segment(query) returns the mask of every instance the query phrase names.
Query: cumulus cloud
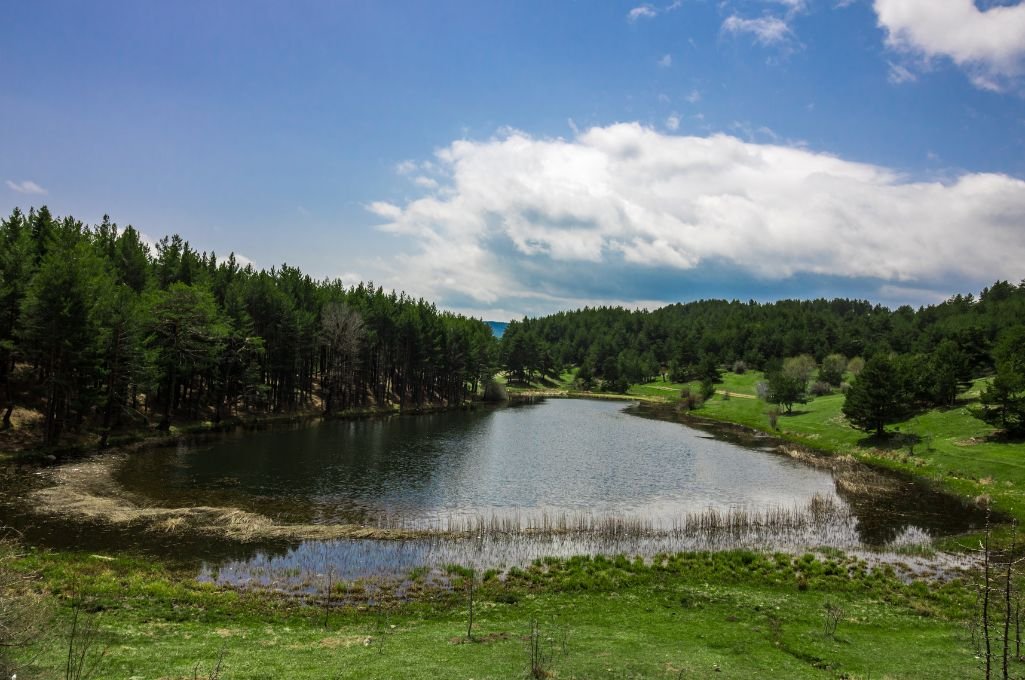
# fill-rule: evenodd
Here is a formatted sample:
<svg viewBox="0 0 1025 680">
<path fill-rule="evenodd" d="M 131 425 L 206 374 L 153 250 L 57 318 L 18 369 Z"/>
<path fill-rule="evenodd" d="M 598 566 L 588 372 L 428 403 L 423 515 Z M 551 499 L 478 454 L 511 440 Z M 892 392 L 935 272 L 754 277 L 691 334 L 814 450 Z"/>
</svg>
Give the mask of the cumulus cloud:
<svg viewBox="0 0 1025 680">
<path fill-rule="evenodd" d="M 10 180 L 6 180 L 6 186 L 11 190 L 19 194 L 32 195 L 43 195 L 47 194 L 47 190 L 33 181 L 25 180 L 18 182 Z"/>
<path fill-rule="evenodd" d="M 971 0 L 874 0 L 874 7 L 880 27 L 886 31 L 886 42 L 889 47 L 914 57 L 928 59 L 939 57 L 948 58 L 966 71 L 976 86 L 992 90 L 1003 89 L 1009 80 L 1019 78 L 1025 69 L 1025 1 L 1012 5 L 998 5 L 982 10 Z"/>
<path fill-rule="evenodd" d="M 664 67 L 670 67 L 672 64 L 672 55 L 667 53 L 661 57 L 658 61 L 658 65 Z"/>
<path fill-rule="evenodd" d="M 680 116 L 675 112 L 666 118 L 665 124 L 666 128 L 672 131 L 676 131 L 679 127 L 681 122 Z"/>
<path fill-rule="evenodd" d="M 734 14 L 726 18 L 722 25 L 722 31 L 736 35 L 743 34 L 751 34 L 757 43 L 766 46 L 778 45 L 787 42 L 792 35 L 788 23 L 779 17 L 771 16 L 749 19 Z"/>
<path fill-rule="evenodd" d="M 945 290 L 953 281 L 990 282 L 996 278 L 1021 279 L 1025 252 L 1025 182 L 1002 174 L 967 173 L 946 183 L 913 181 L 888 168 L 845 160 L 828 154 L 772 143 L 756 143 L 721 134 L 705 137 L 668 135 L 633 122 L 589 129 L 570 140 L 539 138 L 514 130 L 485 141 L 458 140 L 437 152 L 437 162 L 446 178 L 444 191 L 400 205 L 376 202 L 367 207 L 384 220 L 379 228 L 402 237 L 401 252 L 388 277 L 395 285 L 461 309 L 517 308 L 542 312 L 578 304 L 582 300 L 678 299 L 686 295 L 680 281 L 702 281 L 711 275 L 763 283 L 821 277 L 873 286 L 898 286 L 903 290 Z"/>
</svg>

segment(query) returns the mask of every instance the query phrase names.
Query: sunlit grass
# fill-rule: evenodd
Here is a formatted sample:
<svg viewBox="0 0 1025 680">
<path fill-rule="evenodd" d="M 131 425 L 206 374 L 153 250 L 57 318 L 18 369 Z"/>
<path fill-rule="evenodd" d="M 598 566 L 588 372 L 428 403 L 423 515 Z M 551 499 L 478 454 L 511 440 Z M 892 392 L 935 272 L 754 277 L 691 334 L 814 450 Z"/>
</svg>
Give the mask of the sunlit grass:
<svg viewBox="0 0 1025 680">
<path fill-rule="evenodd" d="M 960 396 L 955 407 L 928 410 L 889 427 L 890 432 L 917 436 L 914 448 L 900 444 L 896 438 L 879 441 L 850 426 L 842 416 L 843 394 L 837 393 L 812 399 L 806 404 L 795 404 L 792 414 L 779 415 L 776 431 L 772 429 L 767 412 L 773 407 L 761 400 L 732 396 L 725 399 L 721 392 L 754 395 L 757 382 L 765 378 L 761 372 L 749 371 L 741 375 L 726 372 L 716 388 L 719 392 L 707 401 L 693 415 L 742 424 L 824 451 L 853 455 L 873 463 L 903 470 L 935 480 L 954 493 L 967 497 L 989 496 L 998 508 L 1025 522 L 1025 442 L 1006 442 L 994 438 L 994 428 L 973 416 L 972 411 L 987 380 L 978 379 Z M 667 383 L 655 382 L 630 388 L 636 394 L 645 394 Z M 677 391 L 665 393 L 671 398 L 679 397 Z M 684 385 L 670 385 L 675 389 Z"/>
<path fill-rule="evenodd" d="M 958 582 L 928 585 L 902 582 L 890 567 L 872 568 L 863 561 L 836 552 L 824 556 L 736 552 L 661 555 L 647 561 L 616 557 L 545 559 L 502 576 L 495 572 L 476 574 L 475 642 L 466 643 L 468 569 L 452 568 L 449 586 L 410 602 L 368 601 L 343 607 L 338 600 L 289 598 L 257 591 L 232 591 L 197 583 L 150 561 L 121 556 L 108 560 L 80 554 L 33 554 L 23 559 L 23 568 L 41 570 L 48 588 L 63 602 L 65 619 L 72 587 L 99 619 L 105 652 L 101 677 L 192 678 L 197 665 L 202 676 L 224 655 L 224 677 L 239 678 L 459 678 L 524 678 L 529 660 L 524 638 L 535 619 L 549 648 L 552 677 L 704 677 L 721 670 L 725 677 L 924 677 L 962 677 L 972 673 L 975 663 L 961 622 L 973 603 L 971 591 Z M 33 650 L 38 667 L 61 669 L 65 653 L 59 635 Z M 825 602 L 839 603 L 845 614 L 833 636 L 822 634 Z M 332 598 L 355 586 L 347 584 L 334 587 Z"/>
</svg>

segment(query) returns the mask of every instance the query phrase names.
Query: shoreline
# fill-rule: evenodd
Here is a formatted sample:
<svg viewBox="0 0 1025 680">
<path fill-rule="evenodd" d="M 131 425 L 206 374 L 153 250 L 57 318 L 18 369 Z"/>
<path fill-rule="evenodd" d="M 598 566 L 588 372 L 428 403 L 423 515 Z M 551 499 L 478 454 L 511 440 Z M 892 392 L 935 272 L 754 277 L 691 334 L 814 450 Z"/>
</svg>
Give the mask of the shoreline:
<svg viewBox="0 0 1025 680">
<path fill-rule="evenodd" d="M 573 533 L 574 528 L 523 525 L 512 528 L 496 517 L 478 517 L 448 525 L 369 523 L 321 524 L 277 522 L 257 509 L 214 505 L 175 506 L 157 502 L 124 488 L 114 478 L 116 468 L 132 454 L 147 447 L 161 448 L 198 436 L 216 436 L 227 430 L 204 429 L 168 434 L 155 443 L 149 438 L 119 447 L 94 452 L 84 457 L 41 468 L 35 488 L 25 491 L 26 500 L 31 502 L 31 513 L 55 518 L 74 517 L 74 521 L 108 527 L 138 529 L 156 536 L 192 535 L 246 545 L 277 541 L 314 541 L 344 539 L 406 540 L 432 538 L 455 538 L 495 532 L 494 526 L 502 525 L 502 533 L 528 535 Z M 890 494 L 898 480 L 888 478 L 887 471 L 851 455 L 823 452 L 739 423 L 675 411 L 676 419 L 686 426 L 720 431 L 717 436 L 740 434 L 770 443 L 775 452 L 819 469 L 830 470 L 838 487 L 855 494 Z M 323 418 L 319 416 L 291 417 L 234 424 L 251 429 L 285 423 L 312 423 Z M 398 415 L 394 410 L 388 413 L 347 413 L 348 419 Z M 660 400 L 635 399 L 629 395 L 616 395 L 618 401 L 646 402 L 671 407 Z M 934 485 L 928 479 L 898 470 L 896 474 Z M 624 526 L 644 523 L 636 518 L 617 517 Z M 565 393 L 561 398 L 587 398 Z M 956 540 L 959 535 L 938 540 Z"/>
</svg>

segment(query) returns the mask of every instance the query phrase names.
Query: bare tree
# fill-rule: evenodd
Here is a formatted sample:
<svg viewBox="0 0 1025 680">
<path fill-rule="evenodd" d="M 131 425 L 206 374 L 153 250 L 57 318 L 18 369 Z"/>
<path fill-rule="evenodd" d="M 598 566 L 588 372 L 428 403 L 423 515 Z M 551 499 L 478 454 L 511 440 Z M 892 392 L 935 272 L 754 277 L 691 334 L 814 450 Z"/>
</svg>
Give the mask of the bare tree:
<svg viewBox="0 0 1025 680">
<path fill-rule="evenodd" d="M 346 406 L 352 398 L 351 392 L 358 364 L 359 354 L 365 335 L 365 327 L 360 313 L 342 303 L 329 303 L 323 308 L 321 318 L 321 338 L 324 345 L 324 412 L 329 415 L 337 408 Z"/>
</svg>

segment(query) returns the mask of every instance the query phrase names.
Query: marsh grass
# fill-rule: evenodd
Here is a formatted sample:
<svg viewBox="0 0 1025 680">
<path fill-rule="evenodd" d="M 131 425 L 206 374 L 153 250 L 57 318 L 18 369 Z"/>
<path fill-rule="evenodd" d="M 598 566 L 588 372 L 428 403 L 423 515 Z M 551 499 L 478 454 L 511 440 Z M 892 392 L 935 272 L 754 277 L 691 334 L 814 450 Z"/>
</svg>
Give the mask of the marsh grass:
<svg viewBox="0 0 1025 680">
<path fill-rule="evenodd" d="M 280 590 L 301 596 L 322 598 L 327 583 L 333 581 L 336 606 L 378 602 L 385 599 L 414 599 L 424 593 L 439 590 L 459 592 L 465 604 L 471 577 L 479 588 L 491 580 L 503 580 L 520 568 L 583 555 L 610 557 L 626 555 L 644 562 L 661 555 L 690 551 L 748 550 L 798 552 L 812 546 L 839 551 L 861 551 L 856 519 L 845 503 L 817 496 L 804 506 L 759 509 L 717 508 L 678 516 L 671 522 L 656 523 L 643 518 L 561 513 L 548 515 L 452 518 L 444 522 L 445 532 L 426 532 L 413 539 L 308 541 L 281 554 L 259 553 L 251 559 L 205 567 L 200 577 L 203 581 L 238 587 Z M 918 558 L 925 564 L 936 554 L 929 552 L 930 535 L 918 529 L 907 528 L 894 544 L 902 558 Z M 345 592 L 339 592 L 338 583 L 347 583 Z M 872 553 L 875 560 L 883 560 L 879 553 Z"/>
</svg>

